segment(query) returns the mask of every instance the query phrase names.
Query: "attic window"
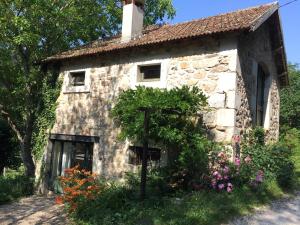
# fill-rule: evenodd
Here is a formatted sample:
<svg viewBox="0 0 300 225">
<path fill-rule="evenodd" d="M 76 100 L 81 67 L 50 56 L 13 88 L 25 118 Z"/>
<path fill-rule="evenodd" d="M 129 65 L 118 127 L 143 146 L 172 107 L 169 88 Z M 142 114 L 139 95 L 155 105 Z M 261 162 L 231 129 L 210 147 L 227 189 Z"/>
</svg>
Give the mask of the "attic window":
<svg viewBox="0 0 300 225">
<path fill-rule="evenodd" d="M 161 75 L 161 64 L 156 64 L 158 65 L 147 65 L 139 66 L 138 69 L 138 80 L 139 82 L 143 82 L 160 81 Z"/>
<path fill-rule="evenodd" d="M 85 71 L 81 71 L 77 72 L 70 72 L 70 86 L 84 86 L 85 84 Z"/>
<path fill-rule="evenodd" d="M 142 161 L 143 151 L 143 147 L 134 146 L 130 146 L 129 149 L 129 164 L 134 165 L 141 165 Z M 148 160 L 153 162 L 160 161 L 161 155 L 161 150 L 157 148 L 148 148 Z"/>
</svg>

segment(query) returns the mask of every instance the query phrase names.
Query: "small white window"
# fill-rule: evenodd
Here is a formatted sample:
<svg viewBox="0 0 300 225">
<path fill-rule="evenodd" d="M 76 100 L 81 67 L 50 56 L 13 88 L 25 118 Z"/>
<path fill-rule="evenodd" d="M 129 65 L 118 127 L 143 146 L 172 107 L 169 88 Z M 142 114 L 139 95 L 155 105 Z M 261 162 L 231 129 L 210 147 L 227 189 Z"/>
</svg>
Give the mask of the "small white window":
<svg viewBox="0 0 300 225">
<path fill-rule="evenodd" d="M 91 69 L 79 69 L 81 70 L 66 71 L 65 73 L 63 89 L 64 93 L 68 94 L 69 93 L 86 93 L 90 92 L 91 83 L 90 70 Z"/>
<path fill-rule="evenodd" d="M 158 60 L 153 60 L 137 62 L 133 64 L 132 65 L 130 75 L 130 86 L 133 90 L 134 89 L 138 86 L 142 86 L 147 87 L 163 89 L 167 88 L 167 77 L 169 65 L 169 59 L 160 59 Z"/>
<path fill-rule="evenodd" d="M 85 84 L 85 71 L 79 71 L 77 72 L 70 72 L 70 73 L 69 77 L 70 75 L 69 82 L 70 80 L 69 86 L 84 86 Z"/>
<path fill-rule="evenodd" d="M 148 65 L 138 66 L 138 72 L 137 81 L 140 82 L 147 82 L 160 81 L 161 77 L 161 64 L 156 64 L 158 65 Z"/>
</svg>

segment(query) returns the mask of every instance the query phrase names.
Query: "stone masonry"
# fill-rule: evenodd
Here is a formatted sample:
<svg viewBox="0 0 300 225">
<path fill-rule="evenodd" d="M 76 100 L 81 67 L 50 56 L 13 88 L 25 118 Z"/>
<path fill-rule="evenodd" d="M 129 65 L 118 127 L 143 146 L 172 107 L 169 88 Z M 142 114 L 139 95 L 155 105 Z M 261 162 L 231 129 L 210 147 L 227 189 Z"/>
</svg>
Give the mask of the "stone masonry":
<svg viewBox="0 0 300 225">
<path fill-rule="evenodd" d="M 257 57 L 251 43 L 256 41 L 254 37 L 239 37 L 232 35 L 222 35 L 222 37 L 214 37 L 178 42 L 178 45 L 164 44 L 157 48 L 143 48 L 95 57 L 88 57 L 73 59 L 62 63 L 60 78 L 64 80 L 63 89 L 58 100 L 56 123 L 50 133 L 59 134 L 94 136 L 99 137 L 99 142 L 94 144 L 93 171 L 106 176 L 119 178 L 123 177 L 125 171 L 135 170 L 134 166 L 128 164 L 128 143 L 118 141 L 117 137 L 119 132 L 109 115 L 111 109 L 118 95 L 122 91 L 139 85 L 135 76 L 138 65 L 157 63 L 161 63 L 162 67 L 161 82 L 151 84 L 155 87 L 168 89 L 185 85 L 200 87 L 207 96 L 211 110 L 203 115 L 204 121 L 209 129 L 211 137 L 218 142 L 230 143 L 233 134 L 250 127 L 252 123 L 251 96 L 251 85 L 253 81 L 251 69 L 250 49 L 254 51 L 253 58 Z M 279 101 L 277 80 L 275 79 L 276 73 L 271 65 L 270 69 L 272 80 L 269 131 L 270 135 L 276 139 L 278 134 Z M 90 81 L 89 87 L 84 92 L 67 92 L 66 89 L 68 72 L 74 70 L 86 70 Z M 268 60 L 265 64 L 272 65 Z M 264 29 L 257 31 L 264 33 Z M 270 49 L 265 49 L 267 54 Z M 252 41 L 248 43 L 248 38 Z"/>
<path fill-rule="evenodd" d="M 279 134 L 279 110 L 280 106 L 279 91 L 279 87 L 275 62 L 272 52 L 270 40 L 269 24 L 263 24 L 256 32 L 246 36 L 239 36 L 238 53 L 237 78 L 238 78 L 237 87 L 237 100 L 238 108 L 236 114 L 236 129 L 241 133 L 255 125 L 256 107 L 256 96 L 257 84 L 256 82 L 258 65 L 261 65 L 267 75 L 265 90 L 265 103 L 266 107 L 265 110 L 264 127 L 266 131 L 268 141 L 277 141 Z"/>
</svg>

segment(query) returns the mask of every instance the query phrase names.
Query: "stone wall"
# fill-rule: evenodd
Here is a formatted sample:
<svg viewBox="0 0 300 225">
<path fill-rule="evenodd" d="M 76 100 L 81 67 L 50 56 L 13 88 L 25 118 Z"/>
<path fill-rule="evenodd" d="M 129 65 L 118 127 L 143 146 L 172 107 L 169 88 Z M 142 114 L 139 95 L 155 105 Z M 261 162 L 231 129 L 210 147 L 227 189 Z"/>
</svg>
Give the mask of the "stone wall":
<svg viewBox="0 0 300 225">
<path fill-rule="evenodd" d="M 256 98 L 258 65 L 262 66 L 267 76 L 265 91 L 266 98 L 265 101 L 266 102 L 264 126 L 267 132 L 267 141 L 275 141 L 278 139 L 279 131 L 279 88 L 275 63 L 272 52 L 269 29 L 268 23 L 264 23 L 259 29 L 252 33 L 244 34 L 239 37 L 238 44 L 238 55 L 237 76 L 238 80 L 237 85 L 237 99 L 238 105 L 236 123 L 237 131 L 243 133 L 245 130 L 255 126 L 256 110 Z"/>
<path fill-rule="evenodd" d="M 136 168 L 127 163 L 128 159 L 128 143 L 117 141 L 118 130 L 109 116 L 109 112 L 120 91 L 136 86 L 136 76 L 137 65 L 155 62 L 161 62 L 163 66 L 163 72 L 162 76 L 165 80 L 155 86 L 168 88 L 179 87 L 183 85 L 195 85 L 201 88 L 208 97 L 211 111 L 204 115 L 204 120 L 211 131 L 211 137 L 220 142 L 230 142 L 235 128 L 236 96 L 237 78 L 236 73 L 237 51 L 237 44 L 235 35 L 221 38 L 211 38 L 186 42 L 182 41 L 175 44 L 169 44 L 150 49 L 139 49 L 96 57 L 88 57 L 64 62 L 61 68 L 61 78 L 67 77 L 70 70 L 87 69 L 91 81 L 88 93 L 67 93 L 61 92 L 58 102 L 56 123 L 51 132 L 61 134 L 96 136 L 100 137 L 100 141 L 94 145 L 93 170 L 98 173 L 111 177 L 122 177 L 124 172 Z"/>
</svg>

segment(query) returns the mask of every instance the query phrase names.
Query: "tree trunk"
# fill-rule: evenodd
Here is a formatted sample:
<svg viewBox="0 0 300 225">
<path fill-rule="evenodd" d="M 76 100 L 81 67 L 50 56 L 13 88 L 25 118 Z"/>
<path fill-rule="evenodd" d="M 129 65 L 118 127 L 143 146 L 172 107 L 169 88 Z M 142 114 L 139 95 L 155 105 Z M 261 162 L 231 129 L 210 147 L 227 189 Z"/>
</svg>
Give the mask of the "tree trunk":
<svg viewBox="0 0 300 225">
<path fill-rule="evenodd" d="M 34 124 L 33 122 L 34 118 L 32 114 L 31 113 L 28 117 L 27 122 L 25 133 L 23 140 L 21 143 L 21 154 L 22 160 L 24 164 L 25 168 L 25 173 L 27 176 L 34 177 L 35 175 L 35 166 L 32 155 L 32 140 L 33 128 Z"/>
<path fill-rule="evenodd" d="M 34 164 L 31 152 L 31 148 L 30 143 L 26 143 L 24 140 L 21 144 L 21 157 L 25 167 L 25 175 L 30 177 L 34 177 L 35 175 L 35 164 Z"/>
<path fill-rule="evenodd" d="M 0 164 L 0 176 L 2 176 L 3 175 L 4 177 L 4 166 L 1 166 Z"/>
</svg>

